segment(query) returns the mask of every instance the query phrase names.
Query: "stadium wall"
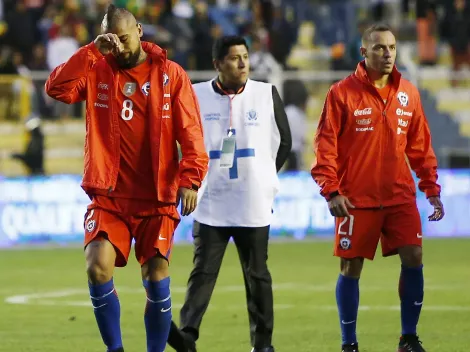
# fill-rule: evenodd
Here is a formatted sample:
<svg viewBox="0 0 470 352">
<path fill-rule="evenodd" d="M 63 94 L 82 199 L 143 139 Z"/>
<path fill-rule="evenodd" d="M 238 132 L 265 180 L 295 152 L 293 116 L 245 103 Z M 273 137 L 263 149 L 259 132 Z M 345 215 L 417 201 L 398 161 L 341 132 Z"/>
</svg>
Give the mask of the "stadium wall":
<svg viewBox="0 0 470 352">
<path fill-rule="evenodd" d="M 89 199 L 80 187 L 81 177 L 76 175 L 57 175 L 48 177 L 28 178 L 0 178 L 0 247 L 10 247 L 19 245 L 68 244 L 82 244 L 84 215 Z M 290 238 L 298 240 L 331 236 L 333 232 L 334 220 L 330 215 L 325 201 L 319 194 L 319 189 L 312 180 L 308 172 L 281 173 L 281 190 L 276 199 L 273 208 L 274 216 L 271 233 L 272 238 Z M 446 209 L 446 217 L 439 223 L 427 221 L 427 216 L 433 212 L 421 191 L 418 196 L 418 203 L 422 219 L 424 235 L 430 237 L 461 237 L 470 236 L 470 170 L 441 170 L 439 181 L 443 188 L 442 198 Z M 192 217 L 184 217 L 176 232 L 175 242 L 191 241 Z"/>
</svg>

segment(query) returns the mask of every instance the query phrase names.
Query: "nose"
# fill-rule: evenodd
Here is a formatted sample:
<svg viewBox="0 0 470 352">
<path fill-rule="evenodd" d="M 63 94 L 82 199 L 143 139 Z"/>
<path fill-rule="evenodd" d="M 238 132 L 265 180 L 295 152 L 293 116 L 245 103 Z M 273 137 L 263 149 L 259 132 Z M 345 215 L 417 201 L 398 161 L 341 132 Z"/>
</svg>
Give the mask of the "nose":
<svg viewBox="0 0 470 352">
<path fill-rule="evenodd" d="M 388 49 L 387 48 L 384 52 L 384 57 L 387 58 L 391 57 L 391 51 Z"/>
<path fill-rule="evenodd" d="M 241 59 L 240 58 L 238 67 L 240 68 L 244 68 L 246 65 L 243 59 Z"/>
</svg>

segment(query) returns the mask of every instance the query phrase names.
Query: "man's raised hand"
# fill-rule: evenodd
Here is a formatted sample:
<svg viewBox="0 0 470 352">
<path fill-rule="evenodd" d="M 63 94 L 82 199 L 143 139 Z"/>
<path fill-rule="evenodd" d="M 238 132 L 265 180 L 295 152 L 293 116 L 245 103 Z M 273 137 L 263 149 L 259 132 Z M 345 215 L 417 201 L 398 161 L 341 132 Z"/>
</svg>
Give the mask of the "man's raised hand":
<svg viewBox="0 0 470 352">
<path fill-rule="evenodd" d="M 115 55 L 120 54 L 123 50 L 123 45 L 120 41 L 118 36 L 115 34 L 109 33 L 98 35 L 94 41 L 95 45 L 102 55 L 107 55 L 111 53 Z"/>
</svg>

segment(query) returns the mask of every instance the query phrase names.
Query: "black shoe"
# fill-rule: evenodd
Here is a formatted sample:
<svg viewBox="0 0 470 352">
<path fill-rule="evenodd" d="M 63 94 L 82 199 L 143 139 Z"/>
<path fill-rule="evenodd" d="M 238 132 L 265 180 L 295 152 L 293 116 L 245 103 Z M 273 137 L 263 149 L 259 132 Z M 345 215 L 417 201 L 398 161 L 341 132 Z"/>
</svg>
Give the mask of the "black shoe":
<svg viewBox="0 0 470 352">
<path fill-rule="evenodd" d="M 358 345 L 359 344 L 355 343 L 353 344 L 343 345 L 342 348 L 342 352 L 359 352 Z"/>
<path fill-rule="evenodd" d="M 189 337 L 185 335 L 185 339 L 186 351 L 189 352 L 197 352 L 196 348 L 196 344 L 194 340 L 193 340 Z"/>
<path fill-rule="evenodd" d="M 182 351 L 176 351 L 179 352 L 197 352 L 196 347 L 196 341 L 197 337 L 195 337 L 192 333 L 180 330 L 181 335 L 183 336 L 185 347 L 186 349 Z"/>
<path fill-rule="evenodd" d="M 172 320 L 168 340 L 168 344 L 177 352 L 197 352 L 196 347 L 195 340 L 190 334 L 180 330 Z"/>
<path fill-rule="evenodd" d="M 122 347 L 111 351 L 108 350 L 108 352 L 124 352 L 124 350 Z"/>
<path fill-rule="evenodd" d="M 262 348 L 254 348 L 250 351 L 253 352 L 275 352 L 274 347 L 272 346 L 268 347 Z"/>
<path fill-rule="evenodd" d="M 426 352 L 424 348 L 422 347 L 422 343 L 417 335 L 410 334 L 408 335 L 403 335 L 400 339 L 400 340 L 397 352 Z"/>
</svg>

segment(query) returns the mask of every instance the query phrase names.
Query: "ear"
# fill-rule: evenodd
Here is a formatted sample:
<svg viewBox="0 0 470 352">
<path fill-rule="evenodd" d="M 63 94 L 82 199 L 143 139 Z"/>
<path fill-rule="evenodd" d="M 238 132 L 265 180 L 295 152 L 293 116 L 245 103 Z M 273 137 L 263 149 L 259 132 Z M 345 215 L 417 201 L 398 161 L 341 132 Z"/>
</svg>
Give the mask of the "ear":
<svg viewBox="0 0 470 352">
<path fill-rule="evenodd" d="M 214 69 L 218 72 L 219 72 L 219 66 L 220 62 L 219 61 L 214 59 L 213 62 Z"/>
<path fill-rule="evenodd" d="M 143 35 L 143 29 L 141 23 L 138 23 L 137 26 L 138 34 L 140 39 Z"/>
<path fill-rule="evenodd" d="M 360 52 L 362 57 L 367 58 L 367 49 L 363 46 L 360 47 Z"/>
</svg>

